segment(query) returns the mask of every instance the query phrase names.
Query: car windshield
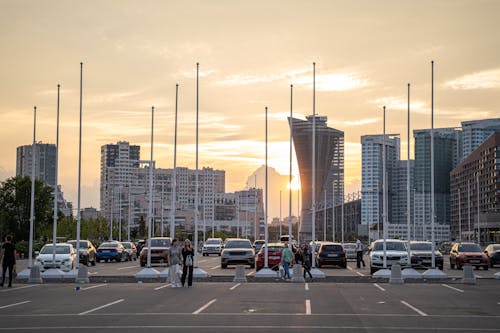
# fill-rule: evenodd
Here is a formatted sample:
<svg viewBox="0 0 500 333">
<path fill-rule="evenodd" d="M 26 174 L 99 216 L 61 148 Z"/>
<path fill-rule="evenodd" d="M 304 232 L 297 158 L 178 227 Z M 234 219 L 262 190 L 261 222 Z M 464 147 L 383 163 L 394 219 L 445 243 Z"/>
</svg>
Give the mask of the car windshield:
<svg viewBox="0 0 500 333">
<path fill-rule="evenodd" d="M 323 245 L 321 249 L 322 252 L 330 253 L 331 252 L 342 252 L 342 246 L 340 245 Z"/>
<path fill-rule="evenodd" d="M 87 249 L 88 247 L 88 245 L 86 241 L 80 241 L 80 249 Z M 77 246 L 77 242 L 76 241 L 72 241 L 67 243 L 71 244 L 76 250 Z"/>
<path fill-rule="evenodd" d="M 114 248 L 118 247 L 118 243 L 104 242 L 106 243 L 102 243 L 99 247 L 100 248 L 105 247 L 109 247 Z"/>
<path fill-rule="evenodd" d="M 132 247 L 130 243 L 122 243 L 123 247 L 127 249 L 131 249 Z"/>
<path fill-rule="evenodd" d="M 268 248 L 268 252 L 282 252 L 282 251 L 284 248 L 284 246 L 271 246 Z M 261 246 L 261 248 L 260 252 L 262 252 L 262 254 L 265 250 L 265 246 Z"/>
<path fill-rule="evenodd" d="M 411 243 L 411 250 L 422 251 L 432 251 L 432 244 L 430 243 Z"/>
<path fill-rule="evenodd" d="M 492 246 L 492 251 L 500 251 L 500 245 L 494 245 L 496 246 Z"/>
<path fill-rule="evenodd" d="M 241 240 L 243 241 L 228 241 L 225 246 L 225 248 L 252 248 L 250 241 L 245 241 Z"/>
<path fill-rule="evenodd" d="M 221 242 L 218 240 L 209 240 L 211 239 L 207 240 L 205 244 L 210 245 L 220 245 Z"/>
<path fill-rule="evenodd" d="M 459 246 L 458 251 L 463 252 L 482 252 L 480 246 L 476 244 L 462 244 L 460 245 Z"/>
<path fill-rule="evenodd" d="M 70 247 L 68 246 L 56 246 L 56 254 L 70 254 Z M 41 249 L 40 254 L 52 254 L 53 252 L 53 245 L 48 245 L 50 246 L 45 246 Z"/>
<path fill-rule="evenodd" d="M 169 239 L 151 239 L 151 247 L 170 247 L 171 244 L 171 240 Z"/>
<path fill-rule="evenodd" d="M 402 242 L 395 242 L 387 241 L 386 244 L 386 250 L 391 251 L 406 251 L 406 247 L 404 243 Z M 383 251 L 383 242 L 376 242 L 374 245 L 374 251 Z"/>
</svg>

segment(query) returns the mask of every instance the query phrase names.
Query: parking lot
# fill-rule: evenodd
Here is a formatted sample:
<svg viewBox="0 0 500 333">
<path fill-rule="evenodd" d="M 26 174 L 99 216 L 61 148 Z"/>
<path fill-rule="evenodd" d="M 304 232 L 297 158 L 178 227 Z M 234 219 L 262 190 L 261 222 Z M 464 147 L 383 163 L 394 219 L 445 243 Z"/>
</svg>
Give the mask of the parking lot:
<svg viewBox="0 0 500 333">
<path fill-rule="evenodd" d="M 120 263 L 112 262 L 106 263 L 102 262 L 94 266 L 89 266 L 89 276 L 115 276 L 119 275 L 128 276 L 132 276 L 142 269 L 137 261 L 129 261 Z M 369 261 L 368 256 L 364 256 L 364 260 L 367 265 L 365 268 L 357 269 L 355 260 L 349 260 L 347 269 L 342 269 L 338 267 L 322 267 L 321 270 L 328 276 L 344 276 L 349 277 L 370 276 Z M 200 255 L 198 263 L 200 268 L 204 269 L 210 276 L 225 276 L 229 275 L 234 276 L 234 266 L 230 266 L 226 269 L 221 269 L 220 264 L 220 257 L 216 256 L 212 256 L 204 257 Z M 444 257 L 444 272 L 451 278 L 459 278 L 463 277 L 463 270 L 450 269 L 448 256 Z M 474 271 L 477 278 L 493 278 L 495 273 L 500 272 L 500 267 L 497 266 L 486 271 L 482 269 Z M 246 273 L 249 277 L 255 273 L 255 269 L 251 269 L 246 265 Z M 19 261 L 18 266 L 18 272 L 26 266 L 26 261 Z M 167 265 L 158 265 L 156 264 L 152 266 L 161 272 Z"/>
<path fill-rule="evenodd" d="M 167 284 L 146 283 L 110 284 L 97 284 L 83 285 L 79 291 L 71 284 L 18 285 L 11 289 L 0 289 L 0 331 L 14 332 L 58 332 L 77 331 L 108 332 L 112 331 L 131 332 L 164 331 L 174 330 L 180 332 L 266 332 L 270 331 L 303 332 L 352 332 L 356 331 L 371 332 L 403 331 L 418 332 L 425 330 L 467 332 L 500 332 L 500 289 L 496 280 L 484 280 L 473 286 L 438 284 L 398 285 L 365 283 L 361 284 L 313 283 L 300 284 L 252 283 L 245 284 L 225 283 L 195 283 L 192 288 L 172 288 Z"/>
</svg>

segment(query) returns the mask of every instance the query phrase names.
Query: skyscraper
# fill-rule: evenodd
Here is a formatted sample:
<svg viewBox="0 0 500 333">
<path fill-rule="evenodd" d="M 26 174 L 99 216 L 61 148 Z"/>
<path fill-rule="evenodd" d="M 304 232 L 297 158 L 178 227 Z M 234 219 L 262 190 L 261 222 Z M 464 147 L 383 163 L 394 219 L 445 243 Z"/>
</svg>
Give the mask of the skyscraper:
<svg viewBox="0 0 500 333">
<path fill-rule="evenodd" d="M 35 145 L 35 177 L 46 182 L 49 186 L 55 186 L 56 144 L 45 144 L 40 142 Z M 32 145 L 25 145 L 17 147 L 16 170 L 16 176 L 27 176 L 31 177 L 31 171 L 33 160 Z"/>
<path fill-rule="evenodd" d="M 463 146 L 461 159 L 460 160 L 464 159 L 484 142 L 492 133 L 496 131 L 500 131 L 500 118 L 496 118 L 494 119 L 489 119 L 469 121 L 462 122 Z"/>
<path fill-rule="evenodd" d="M 316 182 L 315 186 L 316 204 L 316 209 L 323 205 L 332 208 L 331 201 L 334 186 L 335 194 L 336 205 L 341 202 L 343 196 L 344 180 L 344 132 L 327 126 L 327 117 L 316 115 L 315 123 L 316 125 L 316 138 L 315 142 L 316 146 Z M 293 125 L 293 141 L 298 162 L 301 182 L 302 201 L 301 224 L 300 231 L 304 240 L 311 239 L 312 234 L 312 153 L 311 148 L 312 144 L 313 120 L 313 116 L 308 116 L 307 120 L 303 120 L 294 118 L 287 118 Z M 317 226 L 323 225 L 320 217 L 317 213 Z M 327 194 L 327 203 L 324 202 L 324 190 Z"/>
</svg>

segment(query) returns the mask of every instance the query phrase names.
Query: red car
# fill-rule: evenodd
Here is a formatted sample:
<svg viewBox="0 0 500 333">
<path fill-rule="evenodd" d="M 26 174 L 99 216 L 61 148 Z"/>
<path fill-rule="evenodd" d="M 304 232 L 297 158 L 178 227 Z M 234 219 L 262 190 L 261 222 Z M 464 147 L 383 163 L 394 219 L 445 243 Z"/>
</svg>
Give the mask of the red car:
<svg viewBox="0 0 500 333">
<path fill-rule="evenodd" d="M 168 264 L 168 251 L 170 247 L 171 243 L 171 237 L 151 237 L 151 263 Z M 146 241 L 145 245 L 142 249 L 140 253 L 140 266 L 142 267 L 146 266 L 147 262 L 148 246 L 147 248 L 148 242 Z"/>
<path fill-rule="evenodd" d="M 483 252 L 481 248 L 478 244 L 472 243 L 456 243 L 452 245 L 450 252 L 450 265 L 453 270 L 456 265 L 457 269 L 461 269 L 465 264 L 469 264 L 477 268 L 481 267 L 485 270 L 489 269 L 488 268 L 488 258 Z"/>
<path fill-rule="evenodd" d="M 277 270 L 281 261 L 282 250 L 284 249 L 285 245 L 282 243 L 268 243 L 268 267 L 272 269 Z M 256 257 L 256 271 L 258 271 L 264 267 L 265 244 L 263 245 L 259 251 Z"/>
</svg>

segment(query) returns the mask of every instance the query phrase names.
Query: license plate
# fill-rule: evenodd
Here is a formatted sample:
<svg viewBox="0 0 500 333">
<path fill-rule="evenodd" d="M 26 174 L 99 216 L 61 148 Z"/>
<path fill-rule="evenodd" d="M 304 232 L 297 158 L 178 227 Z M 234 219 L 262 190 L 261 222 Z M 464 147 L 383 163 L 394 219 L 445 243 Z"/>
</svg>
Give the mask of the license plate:
<svg viewBox="0 0 500 333">
<path fill-rule="evenodd" d="M 328 257 L 338 257 L 338 254 L 328 254 Z"/>
<path fill-rule="evenodd" d="M 106 253 L 111 251 L 107 250 L 102 250 L 102 252 L 106 252 Z"/>
<path fill-rule="evenodd" d="M 473 264 L 477 264 L 481 262 L 478 260 L 470 260 L 469 262 Z"/>
</svg>

